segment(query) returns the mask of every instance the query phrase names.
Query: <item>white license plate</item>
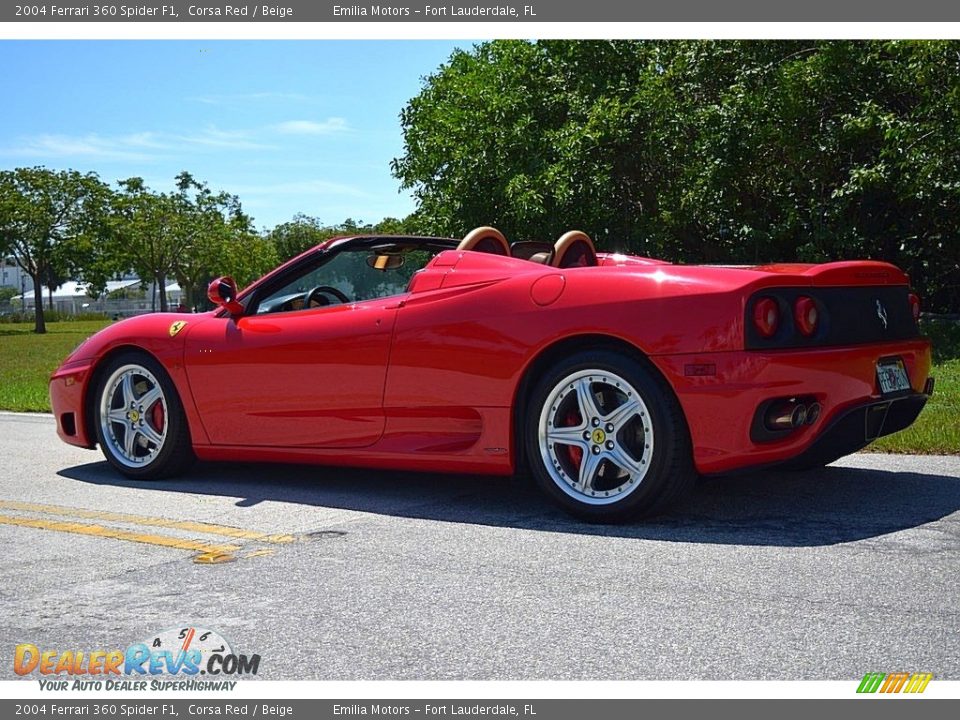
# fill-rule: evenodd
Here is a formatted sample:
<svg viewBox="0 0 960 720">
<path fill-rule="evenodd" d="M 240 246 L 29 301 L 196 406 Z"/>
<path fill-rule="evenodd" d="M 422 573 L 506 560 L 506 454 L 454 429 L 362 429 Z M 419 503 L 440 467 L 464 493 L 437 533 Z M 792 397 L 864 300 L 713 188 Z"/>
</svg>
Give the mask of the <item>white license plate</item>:
<svg viewBox="0 0 960 720">
<path fill-rule="evenodd" d="M 903 361 L 899 359 L 881 361 L 877 363 L 877 373 L 880 389 L 882 394 L 887 394 L 911 390 L 911 385 Z"/>
</svg>

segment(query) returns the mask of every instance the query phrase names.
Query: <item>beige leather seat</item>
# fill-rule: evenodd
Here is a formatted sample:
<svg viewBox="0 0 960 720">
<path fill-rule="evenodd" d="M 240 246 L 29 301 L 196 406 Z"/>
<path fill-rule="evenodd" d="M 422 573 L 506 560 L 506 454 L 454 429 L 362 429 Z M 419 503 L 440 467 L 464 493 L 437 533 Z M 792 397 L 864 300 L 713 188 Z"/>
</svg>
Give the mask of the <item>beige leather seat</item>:
<svg viewBox="0 0 960 720">
<path fill-rule="evenodd" d="M 549 265 L 554 253 L 554 249 L 553 245 L 547 242 L 537 241 L 518 241 L 511 244 L 511 256 L 515 258 L 528 260 L 540 264 Z"/>
<path fill-rule="evenodd" d="M 589 236 L 580 231 L 569 231 L 560 237 L 555 245 L 551 266 L 559 268 L 598 266 L 598 261 L 594 245 Z"/>
<path fill-rule="evenodd" d="M 487 226 L 481 226 L 468 233 L 459 244 L 457 248 L 458 251 L 472 251 L 483 252 L 506 256 L 511 256 L 509 244 L 503 234 L 495 228 Z"/>
</svg>

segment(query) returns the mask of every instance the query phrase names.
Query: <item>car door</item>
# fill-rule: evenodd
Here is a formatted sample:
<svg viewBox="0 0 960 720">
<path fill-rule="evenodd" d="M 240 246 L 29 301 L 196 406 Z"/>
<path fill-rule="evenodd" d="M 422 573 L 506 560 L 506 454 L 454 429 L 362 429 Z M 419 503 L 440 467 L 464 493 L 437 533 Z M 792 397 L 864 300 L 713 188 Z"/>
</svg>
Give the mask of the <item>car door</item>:
<svg viewBox="0 0 960 720">
<path fill-rule="evenodd" d="M 215 445 L 336 448 L 365 447 L 379 440 L 385 425 L 382 402 L 392 330 L 399 298 L 392 297 L 297 311 L 210 319 L 193 327 L 185 340 L 185 363 L 193 397 L 211 442 Z"/>
</svg>

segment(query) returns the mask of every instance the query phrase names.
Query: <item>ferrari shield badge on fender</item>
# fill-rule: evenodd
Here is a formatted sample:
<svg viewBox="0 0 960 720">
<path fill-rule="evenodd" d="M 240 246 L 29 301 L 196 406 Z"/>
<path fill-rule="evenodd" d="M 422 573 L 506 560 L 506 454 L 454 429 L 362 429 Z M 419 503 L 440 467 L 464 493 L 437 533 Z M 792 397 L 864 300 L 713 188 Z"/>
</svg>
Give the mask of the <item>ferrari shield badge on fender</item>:
<svg viewBox="0 0 960 720">
<path fill-rule="evenodd" d="M 169 335 L 172 337 L 176 336 L 187 324 L 187 321 L 180 320 L 172 323 L 169 329 Z"/>
</svg>

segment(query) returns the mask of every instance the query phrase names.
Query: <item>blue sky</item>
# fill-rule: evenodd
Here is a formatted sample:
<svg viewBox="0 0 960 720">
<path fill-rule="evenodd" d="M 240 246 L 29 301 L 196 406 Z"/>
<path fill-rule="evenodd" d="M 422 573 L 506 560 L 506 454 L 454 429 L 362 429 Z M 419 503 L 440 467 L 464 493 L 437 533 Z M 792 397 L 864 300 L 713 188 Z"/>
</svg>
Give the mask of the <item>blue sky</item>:
<svg viewBox="0 0 960 720">
<path fill-rule="evenodd" d="M 38 165 L 95 172 L 107 182 L 140 175 L 154 191 L 172 190 L 175 175 L 185 169 L 217 191 L 236 193 L 259 228 L 271 227 L 302 211 L 332 225 L 349 218 L 373 223 L 387 216 L 402 217 L 415 209 L 413 200 L 390 174 L 388 162 L 402 152 L 399 114 L 406 102 L 420 91 L 422 78 L 436 70 L 456 47 L 470 48 L 467 41 L 7 41 L 0 41 L 0 87 L 5 107 L 0 116 L 0 169 Z"/>
</svg>

